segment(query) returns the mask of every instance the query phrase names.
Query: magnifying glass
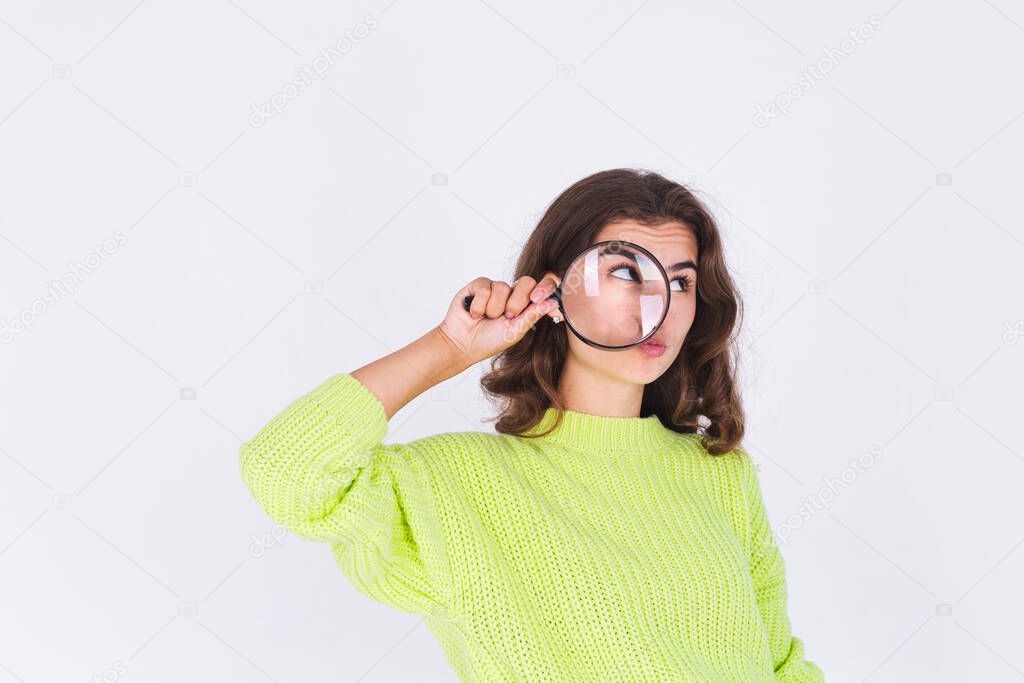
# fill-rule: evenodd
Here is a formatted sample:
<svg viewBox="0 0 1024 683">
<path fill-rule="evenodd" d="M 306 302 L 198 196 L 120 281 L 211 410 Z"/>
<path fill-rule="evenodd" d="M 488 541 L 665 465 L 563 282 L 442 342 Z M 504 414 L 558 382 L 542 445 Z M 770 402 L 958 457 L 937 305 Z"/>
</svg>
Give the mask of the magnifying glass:
<svg viewBox="0 0 1024 683">
<path fill-rule="evenodd" d="M 641 344 L 655 334 L 667 315 L 671 298 L 669 280 L 664 268 L 651 252 L 637 244 L 622 240 L 606 240 L 589 246 L 576 256 L 564 272 L 560 284 L 549 297 L 558 300 L 561 313 L 570 330 L 582 341 L 594 347 L 609 350 L 624 349 Z M 473 295 L 464 297 L 463 307 L 468 313 Z"/>
</svg>

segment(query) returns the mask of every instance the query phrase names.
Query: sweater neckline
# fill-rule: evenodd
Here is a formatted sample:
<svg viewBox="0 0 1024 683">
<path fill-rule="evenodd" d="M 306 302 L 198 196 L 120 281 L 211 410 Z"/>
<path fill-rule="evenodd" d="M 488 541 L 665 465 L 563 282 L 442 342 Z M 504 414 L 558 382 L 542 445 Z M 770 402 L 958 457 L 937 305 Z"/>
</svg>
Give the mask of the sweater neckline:
<svg viewBox="0 0 1024 683">
<path fill-rule="evenodd" d="M 553 407 L 548 407 L 537 424 L 524 431 L 523 436 L 541 433 L 556 422 L 559 412 L 562 412 L 562 422 L 549 434 L 536 438 L 553 442 L 581 450 L 604 451 L 649 451 L 670 444 L 677 433 L 665 427 L 657 415 L 642 417 L 609 417 L 569 410 L 560 411 Z"/>
</svg>

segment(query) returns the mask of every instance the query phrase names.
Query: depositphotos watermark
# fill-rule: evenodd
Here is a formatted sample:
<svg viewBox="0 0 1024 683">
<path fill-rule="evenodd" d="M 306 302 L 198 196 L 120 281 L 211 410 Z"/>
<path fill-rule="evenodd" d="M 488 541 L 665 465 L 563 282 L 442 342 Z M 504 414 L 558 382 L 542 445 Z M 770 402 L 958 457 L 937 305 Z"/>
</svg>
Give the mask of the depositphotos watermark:
<svg viewBox="0 0 1024 683">
<path fill-rule="evenodd" d="M 265 555 L 268 549 L 282 545 L 287 534 L 286 528 L 280 525 L 275 523 L 269 532 L 266 532 L 259 536 L 254 533 L 250 534 L 251 543 L 249 547 L 249 555 L 254 558 L 259 558 Z"/>
<path fill-rule="evenodd" d="M 882 28 L 882 21 L 875 15 L 871 15 L 868 20 L 857 27 L 849 29 L 849 37 L 842 39 L 837 47 L 822 47 L 825 56 L 801 69 L 801 76 L 766 105 L 756 104 L 753 120 L 754 125 L 760 128 L 767 127 L 771 121 L 779 116 L 788 114 L 791 105 L 819 81 L 829 78 L 834 69 L 868 39 L 874 36 L 876 32 Z"/>
<path fill-rule="evenodd" d="M 123 678 L 127 677 L 128 673 L 127 667 L 119 660 L 115 660 L 112 666 L 97 674 L 93 674 L 92 679 L 93 683 L 114 683 Z"/>
<path fill-rule="evenodd" d="M 85 276 L 99 268 L 103 261 L 120 249 L 127 242 L 127 238 L 121 230 L 117 230 L 99 245 L 93 245 L 93 252 L 85 256 L 80 262 L 74 263 L 69 260 L 66 264 L 69 269 L 57 279 L 51 280 L 45 287 L 42 295 L 26 307 L 17 315 L 9 320 L 0 319 L 0 343 L 7 344 L 13 342 L 17 335 L 32 330 L 35 322 L 39 317 L 61 300 L 61 297 L 74 293 L 75 289 Z"/>
<path fill-rule="evenodd" d="M 296 67 L 297 76 L 283 86 L 280 90 L 260 105 L 250 103 L 251 112 L 248 118 L 250 126 L 256 128 L 263 126 L 270 117 L 282 114 L 289 101 L 294 99 L 317 79 L 322 79 L 330 68 L 370 34 L 379 25 L 373 15 L 367 14 L 364 19 L 351 28 L 345 28 L 343 36 L 326 48 L 322 47 L 318 48 L 319 55 L 309 64 Z"/>
<path fill-rule="evenodd" d="M 775 532 L 779 544 L 785 544 L 791 538 L 793 531 L 802 527 L 804 523 L 823 510 L 828 510 L 832 502 L 840 493 L 839 489 L 848 487 L 883 457 L 881 448 L 873 445 L 867 452 L 861 453 L 858 457 L 849 459 L 850 466 L 843 468 L 838 477 L 824 477 L 825 484 L 810 496 L 801 499 L 802 503 L 798 510 L 788 516 Z"/>
</svg>

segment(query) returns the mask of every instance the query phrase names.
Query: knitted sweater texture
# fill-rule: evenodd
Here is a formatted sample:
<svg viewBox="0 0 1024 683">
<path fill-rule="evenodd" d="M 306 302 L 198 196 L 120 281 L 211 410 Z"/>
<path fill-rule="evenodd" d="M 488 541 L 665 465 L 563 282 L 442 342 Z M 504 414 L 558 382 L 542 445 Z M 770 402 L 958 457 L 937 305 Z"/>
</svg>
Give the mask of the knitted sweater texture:
<svg viewBox="0 0 1024 683">
<path fill-rule="evenodd" d="M 787 613 L 784 563 L 769 525 L 754 464 L 741 447 L 721 456 L 709 456 L 696 435 L 682 435 L 663 426 L 658 417 L 605 417 L 566 410 L 556 432 L 539 438 L 480 432 L 446 432 L 403 443 L 383 444 L 389 426 L 382 403 L 367 387 L 348 373 L 336 374 L 290 404 L 239 449 L 241 478 L 273 521 L 302 538 L 328 543 L 338 567 L 358 591 L 393 608 L 422 615 L 460 680 L 478 682 L 589 681 L 726 682 L 824 682 L 822 668 L 804 658 L 804 642 L 792 633 Z M 529 434 L 543 432 L 558 416 L 551 407 Z"/>
</svg>

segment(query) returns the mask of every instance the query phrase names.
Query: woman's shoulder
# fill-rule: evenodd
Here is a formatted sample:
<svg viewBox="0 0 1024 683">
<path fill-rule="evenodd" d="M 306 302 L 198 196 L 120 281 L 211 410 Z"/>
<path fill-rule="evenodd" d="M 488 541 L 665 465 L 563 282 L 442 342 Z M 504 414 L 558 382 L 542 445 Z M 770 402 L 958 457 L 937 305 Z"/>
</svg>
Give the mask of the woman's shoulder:
<svg viewBox="0 0 1024 683">
<path fill-rule="evenodd" d="M 504 446 L 501 435 L 478 430 L 467 429 L 465 430 L 443 430 L 399 441 L 393 441 L 389 447 L 404 451 L 411 456 L 448 463 L 454 465 L 461 461 L 475 460 L 493 453 Z"/>
<path fill-rule="evenodd" d="M 712 454 L 709 449 L 711 442 L 702 435 L 691 433 L 677 433 L 677 440 L 679 444 L 679 452 L 686 461 L 700 476 L 716 479 L 725 484 L 740 484 L 750 477 L 755 466 L 746 448 L 740 444 L 721 454 Z"/>
<path fill-rule="evenodd" d="M 674 438 L 693 456 L 704 462 L 714 463 L 716 467 L 738 467 L 751 458 L 745 448 L 739 444 L 722 454 L 712 454 L 709 449 L 714 440 L 702 434 L 674 432 Z"/>
<path fill-rule="evenodd" d="M 498 441 L 497 435 L 482 431 L 470 430 L 451 430 L 441 431 L 416 437 L 406 442 L 406 445 L 425 450 L 450 453 L 484 451 L 495 446 Z"/>
</svg>

